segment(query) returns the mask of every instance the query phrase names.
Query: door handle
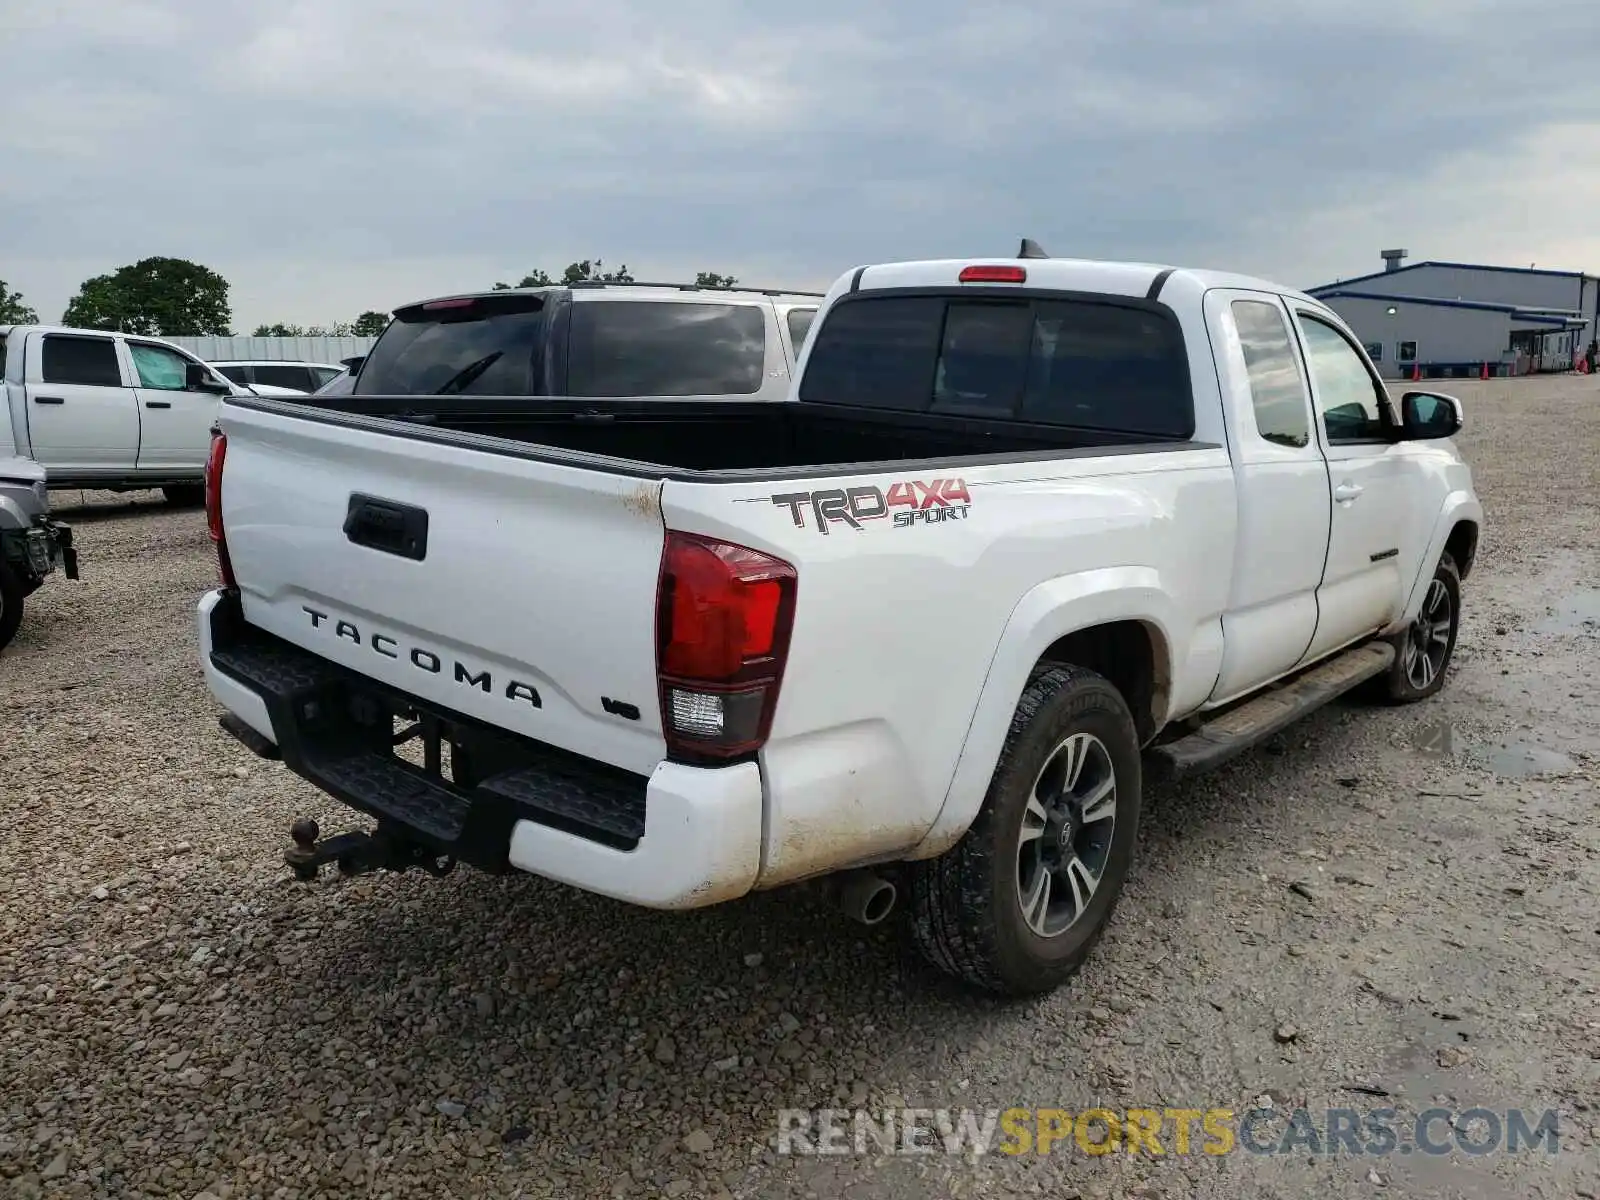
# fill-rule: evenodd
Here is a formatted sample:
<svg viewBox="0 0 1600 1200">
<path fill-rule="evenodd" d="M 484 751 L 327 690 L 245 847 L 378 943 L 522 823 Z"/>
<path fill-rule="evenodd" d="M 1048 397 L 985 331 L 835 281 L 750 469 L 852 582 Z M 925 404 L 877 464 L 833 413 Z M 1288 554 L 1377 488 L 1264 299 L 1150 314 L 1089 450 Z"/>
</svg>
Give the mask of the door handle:
<svg viewBox="0 0 1600 1200">
<path fill-rule="evenodd" d="M 65 403 L 64 398 L 52 396 L 35 396 L 34 400 L 36 404 L 47 405 L 62 405 Z"/>
<path fill-rule="evenodd" d="M 1333 494 L 1336 501 L 1343 503 L 1353 502 L 1363 493 L 1364 488 L 1354 483 L 1346 482 L 1336 487 Z"/>
<path fill-rule="evenodd" d="M 144 406 L 150 409 L 169 409 L 173 406 L 169 401 L 147 400 Z"/>
</svg>

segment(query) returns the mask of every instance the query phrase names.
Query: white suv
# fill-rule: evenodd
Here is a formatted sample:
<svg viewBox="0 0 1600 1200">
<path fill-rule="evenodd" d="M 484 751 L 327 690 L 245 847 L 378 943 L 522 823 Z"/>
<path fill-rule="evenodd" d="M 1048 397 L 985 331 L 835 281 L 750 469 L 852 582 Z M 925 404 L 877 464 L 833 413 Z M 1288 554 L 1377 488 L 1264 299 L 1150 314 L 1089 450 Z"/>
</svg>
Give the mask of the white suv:
<svg viewBox="0 0 1600 1200">
<path fill-rule="evenodd" d="M 682 284 L 579 282 L 573 284 L 461 294 L 404 305 L 354 371 L 323 392 L 322 396 L 453 394 L 514 397 L 631 398 L 780 401 L 787 398 L 793 373 L 822 297 L 802 292 L 739 288 L 719 289 Z"/>
</svg>

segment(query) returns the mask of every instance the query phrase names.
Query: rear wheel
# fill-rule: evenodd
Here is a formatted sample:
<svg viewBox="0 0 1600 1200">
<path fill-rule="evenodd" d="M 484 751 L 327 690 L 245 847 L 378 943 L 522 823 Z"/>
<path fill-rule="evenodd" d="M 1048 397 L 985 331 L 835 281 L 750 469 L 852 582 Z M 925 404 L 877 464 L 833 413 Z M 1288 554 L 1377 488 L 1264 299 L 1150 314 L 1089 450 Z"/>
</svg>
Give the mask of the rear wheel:
<svg viewBox="0 0 1600 1200">
<path fill-rule="evenodd" d="M 1133 720 L 1120 693 L 1099 674 L 1075 666 L 1051 666 L 1036 674 L 1018 704 L 1001 758 L 980 813 L 961 841 L 942 857 L 912 865 L 913 930 L 920 949 L 936 966 L 974 986 L 1004 995 L 1021 996 L 1053 990 L 1077 972 L 1106 928 L 1134 856 L 1141 792 L 1139 748 Z"/>
<path fill-rule="evenodd" d="M 12 641 L 20 626 L 23 617 L 24 595 L 21 583 L 14 571 L 4 563 L 0 561 L 0 650 Z"/>
<path fill-rule="evenodd" d="M 203 504 L 205 499 L 205 489 L 203 485 L 184 484 L 186 485 L 170 485 L 162 488 L 166 502 L 175 507 L 197 507 Z"/>
<path fill-rule="evenodd" d="M 1459 627 L 1461 594 L 1459 572 L 1451 556 L 1447 553 L 1442 556 L 1428 585 L 1417 618 L 1403 631 L 1390 639 L 1396 650 L 1395 663 L 1378 681 L 1380 694 L 1392 704 L 1412 703 L 1432 696 L 1442 688 L 1453 654 Z"/>
</svg>

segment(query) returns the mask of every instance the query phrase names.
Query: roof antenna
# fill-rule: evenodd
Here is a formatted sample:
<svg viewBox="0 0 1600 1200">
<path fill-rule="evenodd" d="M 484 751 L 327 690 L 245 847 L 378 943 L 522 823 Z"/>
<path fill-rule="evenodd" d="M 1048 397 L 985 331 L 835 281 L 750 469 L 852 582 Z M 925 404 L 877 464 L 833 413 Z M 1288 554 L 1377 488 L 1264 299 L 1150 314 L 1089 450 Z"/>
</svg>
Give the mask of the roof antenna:
<svg viewBox="0 0 1600 1200">
<path fill-rule="evenodd" d="M 1024 237 L 1017 257 L 1021 259 L 1047 259 L 1051 257 L 1040 247 L 1038 243 L 1029 238 Z"/>
</svg>

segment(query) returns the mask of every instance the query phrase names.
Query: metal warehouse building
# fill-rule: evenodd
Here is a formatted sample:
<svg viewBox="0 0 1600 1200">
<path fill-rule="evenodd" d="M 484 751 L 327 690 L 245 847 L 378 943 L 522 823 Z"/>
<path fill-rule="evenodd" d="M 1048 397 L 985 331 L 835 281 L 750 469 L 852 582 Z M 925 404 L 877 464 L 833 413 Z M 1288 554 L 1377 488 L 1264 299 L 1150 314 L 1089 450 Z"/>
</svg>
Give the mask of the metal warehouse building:
<svg viewBox="0 0 1600 1200">
<path fill-rule="evenodd" d="M 344 358 L 367 354 L 375 342 L 375 337 L 339 336 L 265 337 L 243 336 L 174 336 L 165 339 L 187 350 L 208 362 L 246 360 L 305 361 L 338 365 Z"/>
<path fill-rule="evenodd" d="M 1443 376 L 1513 375 L 1572 369 L 1591 341 L 1600 336 L 1600 279 L 1580 272 L 1428 261 L 1402 266 L 1407 250 L 1383 250 L 1384 271 L 1307 290 L 1335 310 L 1361 338 L 1384 377 Z"/>
</svg>

